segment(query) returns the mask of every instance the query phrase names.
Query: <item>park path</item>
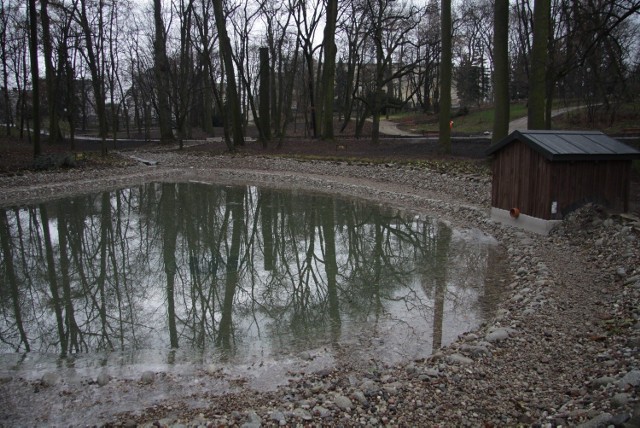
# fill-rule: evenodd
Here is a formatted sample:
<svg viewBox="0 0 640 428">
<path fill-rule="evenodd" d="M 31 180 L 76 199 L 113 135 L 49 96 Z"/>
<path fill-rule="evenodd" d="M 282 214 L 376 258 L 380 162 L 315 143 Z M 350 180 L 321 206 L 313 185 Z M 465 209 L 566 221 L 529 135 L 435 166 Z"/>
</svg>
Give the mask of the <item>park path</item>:
<svg viewBox="0 0 640 428">
<path fill-rule="evenodd" d="M 528 129 L 527 123 L 528 119 L 526 115 L 524 117 L 514 120 L 509 123 L 509 134 L 515 131 L 523 131 Z M 583 108 L 586 106 L 582 105 L 580 106 L 576 106 L 568 107 L 557 109 L 552 111 L 551 116 L 553 117 L 558 116 L 567 112 Z"/>
<path fill-rule="evenodd" d="M 423 137 L 423 134 L 406 131 L 398 129 L 397 123 L 384 119 L 380 119 L 380 133 L 388 136 L 403 137 Z M 513 120 L 509 124 L 509 134 L 517 130 L 520 131 L 528 130 L 527 123 L 527 116 Z M 552 111 L 552 117 L 558 116 L 567 112 L 583 108 L 586 106 L 573 106 L 557 109 Z"/>
</svg>

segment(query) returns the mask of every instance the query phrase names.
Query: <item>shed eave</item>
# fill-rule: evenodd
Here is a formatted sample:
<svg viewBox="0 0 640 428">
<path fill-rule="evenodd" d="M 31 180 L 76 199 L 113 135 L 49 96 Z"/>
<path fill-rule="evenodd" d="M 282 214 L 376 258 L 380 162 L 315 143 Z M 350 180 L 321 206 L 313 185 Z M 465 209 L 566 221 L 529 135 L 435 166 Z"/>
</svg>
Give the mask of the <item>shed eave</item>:
<svg viewBox="0 0 640 428">
<path fill-rule="evenodd" d="M 634 149 L 617 140 L 615 140 L 598 131 L 539 131 L 515 131 L 495 144 L 489 147 L 484 153 L 488 156 L 494 155 L 503 148 L 515 141 L 519 141 L 541 155 L 546 159 L 550 161 L 610 161 L 614 160 L 618 161 L 640 159 L 640 151 Z M 566 146 L 558 145 L 556 141 L 545 141 L 549 138 L 539 138 L 536 136 L 545 136 L 554 134 L 574 136 L 583 136 L 591 139 L 600 137 L 600 140 L 612 140 L 611 146 L 611 150 L 602 150 L 603 145 L 597 142 L 595 147 L 600 149 L 592 152 L 581 150 L 575 150 L 580 146 L 570 143 Z"/>
<path fill-rule="evenodd" d="M 558 154 L 547 154 L 540 150 L 539 153 L 543 154 L 546 159 L 552 162 L 573 161 L 585 161 L 589 162 L 606 161 L 631 161 L 636 159 L 640 159 L 640 153 L 622 154 L 599 154 L 595 155 L 585 154 L 570 154 L 566 155 Z"/>
</svg>

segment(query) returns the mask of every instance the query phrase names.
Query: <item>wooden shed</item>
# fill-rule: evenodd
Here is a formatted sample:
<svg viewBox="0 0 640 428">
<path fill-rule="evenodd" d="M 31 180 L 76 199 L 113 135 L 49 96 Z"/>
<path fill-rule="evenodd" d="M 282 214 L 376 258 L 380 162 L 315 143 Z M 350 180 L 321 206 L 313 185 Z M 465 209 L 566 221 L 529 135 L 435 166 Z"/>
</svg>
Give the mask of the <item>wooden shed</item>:
<svg viewBox="0 0 640 428">
<path fill-rule="evenodd" d="M 600 132 L 580 131 L 532 131 L 516 131 L 487 149 L 486 153 L 492 157 L 492 207 L 497 210 L 504 210 L 510 213 L 512 218 L 517 218 L 519 214 L 543 220 L 560 220 L 569 212 L 588 202 L 594 202 L 618 211 L 627 211 L 629 207 L 630 177 L 633 159 L 640 159 L 640 152 Z"/>
</svg>

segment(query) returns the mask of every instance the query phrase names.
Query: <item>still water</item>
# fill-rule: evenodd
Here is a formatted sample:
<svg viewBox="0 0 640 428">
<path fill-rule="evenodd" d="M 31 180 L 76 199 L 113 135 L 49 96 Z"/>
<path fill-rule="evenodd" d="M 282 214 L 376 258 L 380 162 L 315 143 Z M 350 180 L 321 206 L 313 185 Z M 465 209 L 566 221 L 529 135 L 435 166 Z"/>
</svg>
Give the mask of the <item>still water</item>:
<svg viewBox="0 0 640 428">
<path fill-rule="evenodd" d="M 247 186 L 233 187 L 193 182 L 185 183 L 155 183 L 28 206 L 0 209 L 0 312 L 0 364 L 41 355 L 72 358 L 90 355 L 118 355 L 113 361 L 138 362 L 158 358 L 170 364 L 187 360 L 247 364 L 258 359 L 300 355 L 338 345 L 354 358 L 373 359 L 390 363 L 424 357 L 491 317 L 500 294 L 503 265 L 499 248 L 493 239 L 473 229 L 455 230 L 434 219 L 409 216 L 372 204 L 329 196 Z"/>
</svg>

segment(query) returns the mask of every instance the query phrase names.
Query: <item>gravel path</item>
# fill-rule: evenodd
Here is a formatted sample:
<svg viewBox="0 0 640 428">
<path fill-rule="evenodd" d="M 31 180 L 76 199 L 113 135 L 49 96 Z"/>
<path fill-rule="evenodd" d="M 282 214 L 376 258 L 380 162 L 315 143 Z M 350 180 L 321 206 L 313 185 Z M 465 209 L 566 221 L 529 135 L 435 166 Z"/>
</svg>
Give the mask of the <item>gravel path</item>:
<svg viewBox="0 0 640 428">
<path fill-rule="evenodd" d="M 125 414 L 106 414 L 99 420 L 86 420 L 86 424 L 142 425 L 263 426 L 568 426 L 640 426 L 640 364 L 637 356 L 640 343 L 640 223 L 636 217 L 613 215 L 591 205 L 575 212 L 546 238 L 496 224 L 489 219 L 490 178 L 479 176 L 443 174 L 405 166 L 273 159 L 259 157 L 197 156 L 158 151 L 136 153 L 139 158 L 158 161 L 158 167 L 131 165 L 116 169 L 79 170 L 0 177 L 0 206 L 151 180 L 205 179 L 223 183 L 249 183 L 338 193 L 377 201 L 412 212 L 436 216 L 457 225 L 474 226 L 494 236 L 506 250 L 511 273 L 503 282 L 508 293 L 493 321 L 434 354 L 398 367 L 359 367 L 348 363 L 314 372 L 297 373 L 287 385 L 270 392 L 256 392 L 242 386 L 228 394 L 218 394 L 213 386 L 194 398 L 177 395 Z M 32 394 L 57 393 L 63 405 L 82 411 L 78 393 L 70 387 L 60 394 L 61 380 L 32 382 L 4 377 L 0 382 L 0 425 L 33 425 L 44 409 L 33 408 L 25 415 L 17 398 L 26 399 Z M 161 373 L 149 373 L 135 383 L 93 378 L 84 388 L 118 394 L 119 388 L 138 389 L 142 395 L 170 382 L 178 384 L 185 379 L 168 379 Z"/>
</svg>

